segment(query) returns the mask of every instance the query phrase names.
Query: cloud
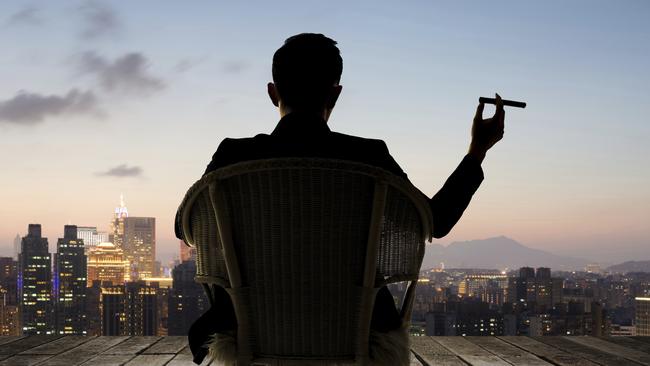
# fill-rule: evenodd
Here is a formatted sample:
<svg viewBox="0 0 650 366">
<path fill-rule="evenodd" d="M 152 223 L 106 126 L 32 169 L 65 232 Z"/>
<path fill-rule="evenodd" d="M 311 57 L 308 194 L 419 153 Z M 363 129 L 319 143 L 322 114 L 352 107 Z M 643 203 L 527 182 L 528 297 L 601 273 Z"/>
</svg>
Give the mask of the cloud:
<svg viewBox="0 0 650 366">
<path fill-rule="evenodd" d="M 122 23 L 117 13 L 110 7 L 105 4 L 95 1 L 88 1 L 79 7 L 78 9 L 81 14 L 84 24 L 84 28 L 80 34 L 83 39 L 92 40 L 108 36 L 114 36 L 122 29 Z"/>
<path fill-rule="evenodd" d="M 240 73 L 246 69 L 247 67 L 248 69 L 248 64 L 243 61 L 227 61 L 222 64 L 222 70 L 227 73 L 232 74 L 236 74 Z"/>
<path fill-rule="evenodd" d="M 129 177 L 138 177 L 142 175 L 143 171 L 142 167 L 136 166 L 129 166 L 126 164 L 121 164 L 111 168 L 104 172 L 95 173 L 98 176 L 105 176 L 122 178 Z"/>
<path fill-rule="evenodd" d="M 91 51 L 82 54 L 79 64 L 79 72 L 96 76 L 102 88 L 107 91 L 132 92 L 147 94 L 163 89 L 165 85 L 161 79 L 153 76 L 148 73 L 149 64 L 145 56 L 136 52 L 128 53 L 112 61 L 105 58 Z"/>
<path fill-rule="evenodd" d="M 52 116 L 77 115 L 87 114 L 96 116 L 101 116 L 102 112 L 98 108 L 97 104 L 97 99 L 92 91 L 82 91 L 75 89 L 71 89 L 66 95 L 46 95 L 22 91 L 18 92 L 13 98 L 4 101 L 0 101 L 0 123 L 5 122 L 14 124 L 31 125 L 39 123 L 45 119 Z"/>
<path fill-rule="evenodd" d="M 39 25 L 43 23 L 43 19 L 39 15 L 38 9 L 32 6 L 27 6 L 14 13 L 7 19 L 6 24 L 13 25 L 23 24 L 32 25 Z"/>
</svg>

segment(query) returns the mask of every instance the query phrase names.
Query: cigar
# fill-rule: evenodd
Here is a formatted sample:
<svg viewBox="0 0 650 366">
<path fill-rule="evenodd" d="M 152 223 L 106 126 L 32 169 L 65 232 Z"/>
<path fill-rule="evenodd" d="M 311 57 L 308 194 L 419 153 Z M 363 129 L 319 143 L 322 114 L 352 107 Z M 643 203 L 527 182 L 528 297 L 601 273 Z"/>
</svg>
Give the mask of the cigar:
<svg viewBox="0 0 650 366">
<path fill-rule="evenodd" d="M 503 105 L 506 106 L 516 107 L 520 108 L 524 108 L 526 107 L 526 103 L 524 102 L 514 101 L 502 99 Z M 493 98 L 480 97 L 479 99 L 479 103 L 492 104 L 496 104 L 496 100 L 497 99 Z"/>
</svg>

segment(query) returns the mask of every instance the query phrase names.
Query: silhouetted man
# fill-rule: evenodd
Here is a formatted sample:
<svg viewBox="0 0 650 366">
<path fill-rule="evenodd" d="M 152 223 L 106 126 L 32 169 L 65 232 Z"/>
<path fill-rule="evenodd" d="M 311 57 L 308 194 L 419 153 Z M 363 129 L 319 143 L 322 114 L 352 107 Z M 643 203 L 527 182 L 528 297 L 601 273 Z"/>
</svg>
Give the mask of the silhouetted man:
<svg viewBox="0 0 650 366">
<path fill-rule="evenodd" d="M 403 178 L 408 177 L 391 156 L 385 143 L 381 140 L 363 138 L 334 132 L 329 129 L 327 122 L 342 90 L 340 79 L 342 72 L 342 59 L 334 41 L 320 34 L 300 34 L 287 39 L 282 47 L 274 53 L 272 69 L 273 81 L 267 84 L 267 92 L 274 106 L 278 107 L 281 118 L 271 134 L 259 134 L 254 137 L 237 139 L 226 138 L 220 144 L 204 174 L 228 165 L 244 161 L 282 157 L 314 157 L 340 159 L 360 162 L 383 168 Z M 497 94 L 497 106 L 495 115 L 487 120 L 482 118 L 483 104 L 479 104 L 472 126 L 472 137 L 468 153 L 437 194 L 429 200 L 434 220 L 434 237 L 440 238 L 446 235 L 460 218 L 483 179 L 481 164 L 487 151 L 504 136 L 504 112 L 501 99 Z M 190 344 L 196 362 L 200 363 L 207 353 L 203 345 L 212 333 L 236 330 L 235 314 L 227 293 L 221 290 L 213 307 L 191 327 L 189 336 Z M 372 315 L 371 328 L 376 331 L 386 332 L 400 328 L 402 324 L 391 294 L 384 286 L 378 293 Z M 177 215 L 177 235 L 180 239 L 179 216 Z"/>
</svg>

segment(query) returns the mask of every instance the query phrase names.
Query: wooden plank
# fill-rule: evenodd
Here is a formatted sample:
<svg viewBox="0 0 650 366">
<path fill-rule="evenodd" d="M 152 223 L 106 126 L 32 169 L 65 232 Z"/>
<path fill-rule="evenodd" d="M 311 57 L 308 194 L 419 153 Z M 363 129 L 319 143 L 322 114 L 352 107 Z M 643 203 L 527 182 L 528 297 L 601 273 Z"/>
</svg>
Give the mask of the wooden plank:
<svg viewBox="0 0 650 366">
<path fill-rule="evenodd" d="M 551 366 L 553 365 L 533 355 L 499 339 L 494 337 L 485 337 L 476 336 L 472 337 L 464 337 L 469 341 L 496 355 L 510 364 L 517 366 Z"/>
<path fill-rule="evenodd" d="M 31 336 L 28 336 L 10 343 L 0 345 L 0 355 L 14 355 L 24 351 L 58 339 L 61 336 L 43 335 L 35 335 Z"/>
<path fill-rule="evenodd" d="M 437 342 L 436 342 L 434 337 L 424 336 L 418 337 L 411 337 L 410 339 L 411 347 L 421 354 L 438 355 L 455 355 L 452 352 Z"/>
<path fill-rule="evenodd" d="M 25 336 L 0 336 L 0 345 L 2 345 L 10 343 L 20 339 L 25 338 Z"/>
<path fill-rule="evenodd" d="M 524 350 L 541 358 L 548 360 L 553 363 L 560 366 L 597 366 L 597 364 L 554 347 L 537 341 L 531 338 L 523 336 L 505 336 L 499 338 Z"/>
<path fill-rule="evenodd" d="M 450 351 L 430 337 L 411 337 L 411 345 L 412 351 L 421 363 L 427 365 L 462 366 L 467 364 L 464 362 Z"/>
<path fill-rule="evenodd" d="M 602 337 L 601 339 L 626 347 L 631 348 L 644 353 L 650 354 L 650 342 L 646 343 L 629 337 Z"/>
<path fill-rule="evenodd" d="M 21 354 L 31 354 L 54 355 L 64 352 L 88 341 L 89 341 L 95 337 L 83 336 L 66 336 L 60 338 L 33 348 L 21 352 Z"/>
<path fill-rule="evenodd" d="M 32 366 L 37 364 L 53 356 L 51 355 L 16 355 L 11 357 L 0 362 L 0 366 Z"/>
<path fill-rule="evenodd" d="M 45 361 L 42 365 L 45 366 L 75 366 L 83 363 L 104 351 L 121 343 L 130 337 L 124 336 L 100 336 L 67 351 L 57 355 Z"/>
<path fill-rule="evenodd" d="M 543 343 L 588 360 L 600 365 L 607 366 L 636 365 L 640 365 L 619 356 L 604 352 L 600 350 L 589 347 L 573 342 L 567 340 L 562 337 L 545 337 L 541 336 L 532 338 Z"/>
<path fill-rule="evenodd" d="M 434 337 L 433 339 L 448 349 L 460 358 L 471 365 L 478 366 L 506 366 L 511 365 L 497 356 L 470 342 L 463 337 Z"/>
<path fill-rule="evenodd" d="M 601 339 L 594 337 L 585 337 L 576 336 L 572 337 L 562 337 L 565 339 L 599 350 L 615 355 L 621 356 L 629 360 L 648 366 L 650 366 L 650 354 L 642 352 Z"/>
<path fill-rule="evenodd" d="M 103 352 L 103 354 L 129 354 L 134 355 L 140 353 L 159 340 L 162 337 L 154 336 L 134 336 L 121 343 L 116 346 L 109 349 Z"/>
<path fill-rule="evenodd" d="M 631 337 L 623 337 L 625 338 L 629 338 L 642 342 L 646 343 L 650 343 L 650 337 L 646 336 L 633 336 Z M 618 338 L 617 336 L 616 338 Z"/>
<path fill-rule="evenodd" d="M 166 336 L 161 339 L 143 352 L 143 354 L 175 354 L 181 351 L 184 347 L 188 346 L 188 340 L 186 336 Z"/>
<path fill-rule="evenodd" d="M 174 356 L 173 354 L 141 354 L 136 357 L 124 365 L 127 366 L 163 366 L 167 364 Z"/>
<path fill-rule="evenodd" d="M 195 366 L 194 362 L 193 364 L 193 359 L 191 355 L 179 354 L 178 354 L 165 366 Z M 207 363 L 203 363 L 203 365 L 207 365 Z"/>
<path fill-rule="evenodd" d="M 83 363 L 82 366 L 119 366 L 123 365 L 135 357 L 137 355 L 116 355 L 100 354 Z"/>
</svg>

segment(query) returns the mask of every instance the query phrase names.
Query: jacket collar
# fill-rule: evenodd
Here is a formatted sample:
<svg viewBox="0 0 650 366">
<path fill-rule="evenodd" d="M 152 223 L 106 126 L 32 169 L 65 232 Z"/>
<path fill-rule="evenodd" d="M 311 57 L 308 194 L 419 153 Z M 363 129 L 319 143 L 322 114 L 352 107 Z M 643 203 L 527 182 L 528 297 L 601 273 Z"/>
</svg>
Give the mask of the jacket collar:
<svg viewBox="0 0 650 366">
<path fill-rule="evenodd" d="M 280 120 L 271 134 L 273 136 L 319 135 L 331 133 L 326 121 L 322 117 L 312 114 L 293 112 L 286 115 L 282 118 Z"/>
</svg>

